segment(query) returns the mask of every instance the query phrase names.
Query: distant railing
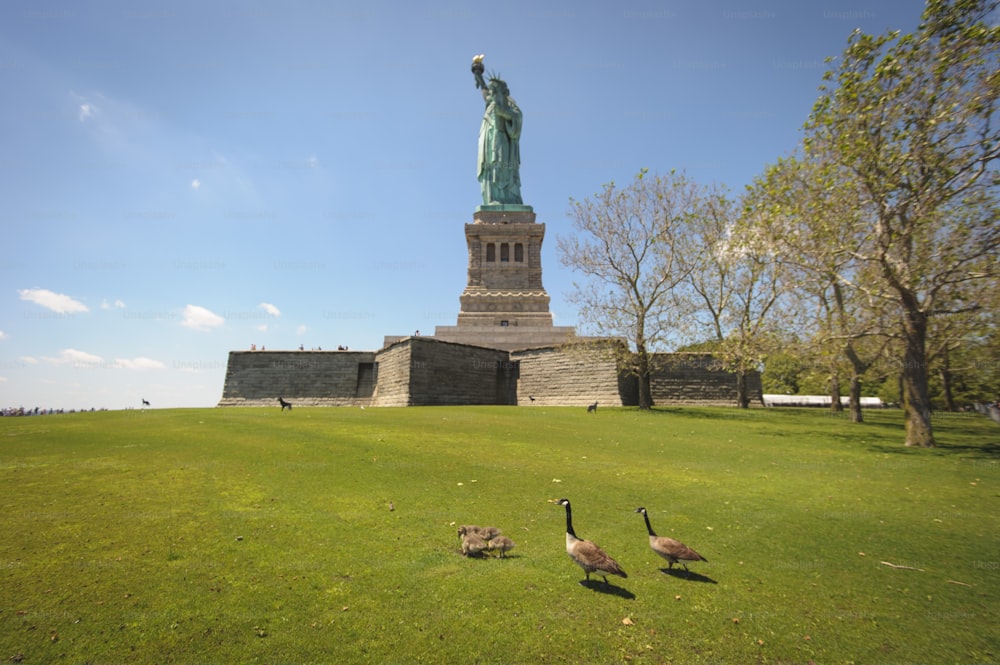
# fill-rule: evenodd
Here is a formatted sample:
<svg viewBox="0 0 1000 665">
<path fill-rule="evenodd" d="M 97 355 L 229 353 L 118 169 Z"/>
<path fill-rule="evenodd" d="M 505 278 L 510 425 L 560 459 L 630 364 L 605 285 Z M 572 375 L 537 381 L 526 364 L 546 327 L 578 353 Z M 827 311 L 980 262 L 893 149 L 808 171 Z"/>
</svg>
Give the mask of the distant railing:
<svg viewBox="0 0 1000 665">
<path fill-rule="evenodd" d="M 761 396 L 766 407 L 814 407 L 819 408 L 832 406 L 831 396 L 815 395 L 795 395 L 765 394 Z M 886 408 L 886 404 L 878 397 L 860 397 L 861 408 Z M 840 399 L 842 405 L 846 407 L 850 405 L 850 398 L 843 395 Z"/>
</svg>

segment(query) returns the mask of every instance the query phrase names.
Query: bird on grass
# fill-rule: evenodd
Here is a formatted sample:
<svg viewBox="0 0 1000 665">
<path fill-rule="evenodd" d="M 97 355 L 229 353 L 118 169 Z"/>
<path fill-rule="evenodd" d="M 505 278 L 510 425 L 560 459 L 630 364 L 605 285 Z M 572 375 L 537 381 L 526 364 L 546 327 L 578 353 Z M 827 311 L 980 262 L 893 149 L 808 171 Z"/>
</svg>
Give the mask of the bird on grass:
<svg viewBox="0 0 1000 665">
<path fill-rule="evenodd" d="M 492 538 L 488 543 L 488 548 L 492 551 L 499 551 L 499 558 L 506 558 L 506 553 L 515 547 L 515 543 L 509 538 L 503 535 Z"/>
<path fill-rule="evenodd" d="M 572 523 L 571 505 L 569 499 L 563 498 L 555 503 L 565 507 L 566 515 L 566 552 L 585 572 L 587 582 L 591 573 L 599 574 L 607 585 L 607 575 L 617 575 L 623 578 L 627 578 L 627 574 L 615 560 L 596 544 L 588 540 L 581 539 L 576 535 Z"/>
<path fill-rule="evenodd" d="M 479 534 L 484 540 L 488 541 L 502 534 L 501 529 L 491 526 L 487 526 L 489 527 L 484 527 L 480 530 Z"/>
<path fill-rule="evenodd" d="M 483 527 L 476 525 L 470 525 L 463 525 L 459 526 L 457 533 L 459 538 L 461 539 L 468 535 L 477 535 L 481 537 L 483 531 Z"/>
<path fill-rule="evenodd" d="M 672 568 L 675 563 L 681 563 L 686 572 L 690 572 L 687 567 L 685 561 L 706 561 L 708 560 L 686 545 L 672 538 L 657 535 L 651 526 L 647 512 L 644 507 L 639 507 L 634 511 L 643 515 L 647 527 L 650 547 L 654 552 L 668 561 L 668 568 Z"/>
<path fill-rule="evenodd" d="M 464 556 L 480 556 L 482 552 L 488 548 L 488 544 L 479 535 L 472 533 L 467 533 L 462 538 L 462 552 Z"/>
</svg>

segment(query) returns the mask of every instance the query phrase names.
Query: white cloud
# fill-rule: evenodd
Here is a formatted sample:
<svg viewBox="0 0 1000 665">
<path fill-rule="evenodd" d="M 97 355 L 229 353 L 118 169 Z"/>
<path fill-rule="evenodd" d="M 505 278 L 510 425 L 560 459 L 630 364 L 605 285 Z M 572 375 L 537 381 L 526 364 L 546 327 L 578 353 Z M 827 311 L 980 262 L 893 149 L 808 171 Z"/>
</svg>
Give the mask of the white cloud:
<svg viewBox="0 0 1000 665">
<path fill-rule="evenodd" d="M 268 325 L 266 324 L 262 324 L 258 326 L 257 325 L 257 330 L 261 332 L 267 332 L 268 330 Z"/>
<path fill-rule="evenodd" d="M 90 311 L 88 307 L 82 303 L 65 294 L 59 294 L 46 289 L 39 289 L 23 289 L 18 292 L 22 300 L 33 302 L 50 310 L 61 314 L 65 314 Z"/>
<path fill-rule="evenodd" d="M 281 314 L 280 310 L 273 304 L 261 302 L 258 306 L 266 311 L 270 315 L 278 318 Z"/>
<path fill-rule="evenodd" d="M 96 111 L 96 107 L 90 103 L 80 103 L 78 111 L 79 109 L 78 117 L 80 122 L 83 122 L 87 119 L 93 117 Z"/>
<path fill-rule="evenodd" d="M 58 357 L 42 357 L 42 360 L 53 365 L 71 365 L 78 368 L 86 368 L 98 366 L 104 362 L 102 357 L 86 352 L 75 349 L 69 348 L 60 351 Z"/>
<path fill-rule="evenodd" d="M 317 168 L 320 166 L 320 162 L 316 156 L 312 156 L 307 159 L 306 163 L 309 168 Z"/>
<path fill-rule="evenodd" d="M 107 362 L 100 356 L 72 348 L 68 348 L 60 351 L 57 357 L 42 357 L 41 360 L 51 365 L 66 366 L 72 366 L 79 369 L 88 369 L 101 368 L 139 370 L 158 369 L 165 369 L 166 365 L 160 361 L 144 357 L 138 357 L 130 359 L 124 358 L 117 358 L 112 362 Z M 40 360 L 30 357 L 23 357 L 19 359 L 26 364 L 37 365 Z"/>
<path fill-rule="evenodd" d="M 109 303 L 106 299 L 103 299 L 100 306 L 101 310 L 106 310 L 114 308 L 117 309 L 124 309 L 126 306 L 124 302 L 120 299 L 116 299 L 113 303 Z"/>
<path fill-rule="evenodd" d="M 7 333 L 1 330 L 0 331 L 0 340 L 4 340 L 8 338 L 9 336 Z"/>
<path fill-rule="evenodd" d="M 226 322 L 224 318 L 216 314 L 205 308 L 194 305 L 188 305 L 184 308 L 182 325 L 196 330 L 207 331 L 221 326 Z"/>
<path fill-rule="evenodd" d="M 308 328 L 303 324 L 298 326 L 296 330 L 296 334 L 300 336 L 305 334 L 307 332 Z"/>
<path fill-rule="evenodd" d="M 191 182 L 191 188 L 196 190 L 200 188 L 201 187 L 201 183 L 199 179 L 193 179 Z"/>
<path fill-rule="evenodd" d="M 133 359 L 129 359 L 115 358 L 115 366 L 126 369 L 135 370 L 160 369 L 165 369 L 166 365 L 160 361 L 144 357 L 137 357 Z"/>
</svg>

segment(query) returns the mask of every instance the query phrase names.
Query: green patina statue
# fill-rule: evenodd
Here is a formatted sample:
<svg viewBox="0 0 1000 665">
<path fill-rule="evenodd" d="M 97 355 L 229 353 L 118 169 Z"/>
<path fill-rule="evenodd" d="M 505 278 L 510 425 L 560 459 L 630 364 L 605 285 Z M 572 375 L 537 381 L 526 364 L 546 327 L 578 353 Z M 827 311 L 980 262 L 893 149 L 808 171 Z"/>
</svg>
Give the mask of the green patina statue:
<svg viewBox="0 0 1000 665">
<path fill-rule="evenodd" d="M 521 197 L 519 172 L 520 160 L 519 142 L 522 125 L 522 112 L 510 95 L 508 85 L 497 76 L 491 75 L 488 81 L 484 79 L 483 55 L 478 55 L 473 58 L 472 68 L 477 88 L 481 89 L 486 106 L 479 134 L 477 175 L 481 186 L 484 208 L 507 206 L 525 207 Z"/>
</svg>

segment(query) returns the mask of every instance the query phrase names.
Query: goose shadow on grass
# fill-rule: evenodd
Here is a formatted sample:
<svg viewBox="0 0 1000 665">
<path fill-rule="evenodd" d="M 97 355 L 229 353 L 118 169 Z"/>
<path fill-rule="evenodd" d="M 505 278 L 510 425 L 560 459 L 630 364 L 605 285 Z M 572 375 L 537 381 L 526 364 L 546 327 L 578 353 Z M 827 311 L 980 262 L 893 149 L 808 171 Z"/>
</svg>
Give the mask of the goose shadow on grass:
<svg viewBox="0 0 1000 665">
<path fill-rule="evenodd" d="M 660 570 L 663 574 L 686 581 L 706 583 L 714 584 L 718 584 L 717 581 L 707 576 L 691 571 L 686 571 L 682 569 L 672 568 L 661 568 Z"/>
<path fill-rule="evenodd" d="M 500 555 L 484 552 L 477 552 L 465 554 L 458 548 L 451 550 L 452 552 L 466 559 L 474 560 L 487 561 L 497 560 L 499 561 L 514 560 L 522 558 L 522 555 L 518 554 L 507 554 L 501 557 Z"/>
<path fill-rule="evenodd" d="M 633 600 L 636 598 L 635 594 L 628 590 L 600 580 L 585 580 L 580 580 L 579 584 L 584 587 L 593 591 L 616 596 L 626 599 Z"/>
</svg>

